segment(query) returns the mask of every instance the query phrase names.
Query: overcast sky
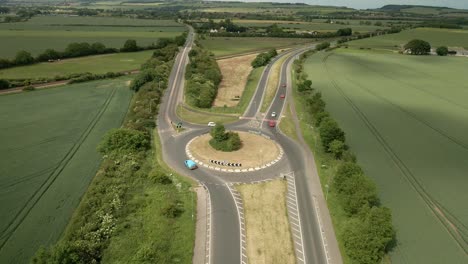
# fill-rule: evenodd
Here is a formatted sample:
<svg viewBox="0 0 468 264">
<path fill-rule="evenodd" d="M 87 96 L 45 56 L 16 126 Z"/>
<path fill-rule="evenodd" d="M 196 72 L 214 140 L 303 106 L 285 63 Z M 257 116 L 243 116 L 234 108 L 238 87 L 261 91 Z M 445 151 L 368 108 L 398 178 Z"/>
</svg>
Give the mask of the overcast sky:
<svg viewBox="0 0 468 264">
<path fill-rule="evenodd" d="M 240 1 L 253 2 L 301 2 L 309 4 L 324 5 L 330 5 L 345 6 L 349 7 L 362 9 L 373 8 L 381 7 L 388 4 L 402 4 L 421 5 L 444 6 L 456 8 L 461 8 L 468 9 L 468 0 L 288 0 L 242 0 Z"/>
</svg>

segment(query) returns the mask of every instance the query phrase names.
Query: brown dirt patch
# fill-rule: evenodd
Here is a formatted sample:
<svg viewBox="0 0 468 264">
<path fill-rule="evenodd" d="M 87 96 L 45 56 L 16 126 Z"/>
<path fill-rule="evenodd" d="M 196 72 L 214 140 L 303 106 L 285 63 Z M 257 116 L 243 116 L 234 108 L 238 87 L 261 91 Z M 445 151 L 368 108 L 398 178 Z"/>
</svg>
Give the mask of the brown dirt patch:
<svg viewBox="0 0 468 264">
<path fill-rule="evenodd" d="M 247 252 L 249 262 L 259 264 L 291 264 L 295 263 L 295 258 L 293 244 L 286 209 L 286 181 L 282 180 L 276 180 L 270 182 L 252 185 L 241 185 L 237 187 L 243 199 L 246 228 Z"/>
<path fill-rule="evenodd" d="M 203 135 L 195 139 L 189 146 L 190 151 L 195 158 L 205 163 L 210 164 L 210 159 L 235 163 L 241 163 L 242 165 L 241 169 L 257 167 L 275 160 L 280 155 L 280 147 L 272 140 L 265 138 L 264 137 L 246 132 L 238 132 L 243 144 L 242 148 L 240 150 L 232 152 L 226 152 L 218 151 L 211 147 L 209 141 L 212 137 L 208 134 Z M 220 165 L 215 165 L 219 167 L 224 167 Z M 225 166 L 225 168 L 233 168 L 231 167 Z"/>
<path fill-rule="evenodd" d="M 217 62 L 220 68 L 223 77 L 222 81 L 219 86 L 217 96 L 214 102 L 214 106 L 222 107 L 225 105 L 228 107 L 236 106 L 239 101 L 231 100 L 237 96 L 242 96 L 246 84 L 250 73 L 252 69 L 251 63 L 255 58 L 258 54 L 251 54 L 247 55 L 230 58 L 218 60 Z"/>
</svg>

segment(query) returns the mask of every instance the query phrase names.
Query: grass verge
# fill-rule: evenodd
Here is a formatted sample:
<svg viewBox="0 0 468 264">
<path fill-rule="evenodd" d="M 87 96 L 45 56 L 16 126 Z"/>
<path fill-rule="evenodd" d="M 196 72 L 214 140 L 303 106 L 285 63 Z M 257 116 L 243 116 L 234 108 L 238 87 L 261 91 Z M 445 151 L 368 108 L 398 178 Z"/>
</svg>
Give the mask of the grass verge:
<svg viewBox="0 0 468 264">
<path fill-rule="evenodd" d="M 279 263 L 284 264 L 291 263 L 295 263 L 295 257 L 292 239 L 286 209 L 286 195 L 287 191 L 286 182 L 282 180 L 276 180 L 260 184 L 250 185 L 241 185 L 236 187 L 242 196 L 244 207 L 246 227 L 247 245 L 247 252 L 248 258 L 251 263 L 262 264 Z"/>
<path fill-rule="evenodd" d="M 277 90 L 280 77 L 281 66 L 285 60 L 286 60 L 287 56 L 283 56 L 285 57 L 280 58 L 272 67 L 268 80 L 266 89 L 260 112 L 264 113 L 268 108 L 273 100 Z"/>
<path fill-rule="evenodd" d="M 289 137 L 297 141 L 298 141 L 298 139 L 295 126 L 293 120 L 292 114 L 288 103 L 285 108 L 285 114 L 281 119 L 281 121 L 279 125 L 281 131 Z"/>
<path fill-rule="evenodd" d="M 337 236 L 337 239 L 344 263 L 352 263 L 348 256 L 344 253 L 345 251 L 343 242 L 340 235 L 342 234 L 348 217 L 343 209 L 339 204 L 337 194 L 332 190 L 334 189 L 327 190 L 326 185 L 330 186 L 331 180 L 336 171 L 340 161 L 334 159 L 329 155 L 324 152 L 320 142 L 319 133 L 313 126 L 312 119 L 306 110 L 306 103 L 303 97 L 300 96 L 297 90 L 295 72 L 291 70 L 292 78 L 293 98 L 295 105 L 296 111 L 300 126 L 301 132 L 307 144 L 313 153 L 316 163 L 322 189 L 324 193 L 327 193 L 327 204 Z"/>
<path fill-rule="evenodd" d="M 213 114 L 209 112 L 197 112 L 191 111 L 185 108 L 180 105 L 178 105 L 177 110 L 177 114 L 181 119 L 191 123 L 200 124 L 205 124 L 205 125 L 209 122 L 224 123 L 224 124 L 233 122 L 239 119 L 239 117 L 235 115 L 229 116 L 222 116 Z"/>
</svg>

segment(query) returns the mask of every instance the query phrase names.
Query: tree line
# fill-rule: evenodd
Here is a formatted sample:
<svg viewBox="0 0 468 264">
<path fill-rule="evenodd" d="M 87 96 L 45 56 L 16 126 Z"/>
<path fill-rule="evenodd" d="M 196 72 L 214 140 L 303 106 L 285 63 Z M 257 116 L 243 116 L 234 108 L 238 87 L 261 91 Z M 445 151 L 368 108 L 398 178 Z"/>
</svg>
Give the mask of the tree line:
<svg viewBox="0 0 468 264">
<path fill-rule="evenodd" d="M 316 91 L 312 86 L 312 81 L 308 80 L 306 75 L 303 71 L 303 64 L 308 55 L 302 55 L 299 60 L 294 63 L 295 78 L 298 92 L 305 102 L 307 115 L 310 120 L 317 129 L 323 152 L 338 163 L 337 171 L 331 182 L 330 192 L 336 195 L 339 205 L 346 214 L 346 221 L 343 229 L 338 231 L 346 253 L 353 262 L 364 264 L 379 264 L 383 257 L 391 248 L 395 240 L 395 231 L 392 224 L 392 217 L 389 209 L 380 205 L 376 185 L 370 178 L 366 176 L 357 162 L 356 156 L 352 153 L 346 143 L 346 137 L 344 132 L 326 109 L 326 104 L 322 97 L 321 93 Z"/>
<path fill-rule="evenodd" d="M 190 62 L 186 69 L 185 79 L 187 80 L 186 85 L 187 104 L 201 108 L 210 108 L 217 95 L 218 87 L 222 79 L 222 75 L 218 65 L 214 56 L 215 55 L 206 50 L 198 42 L 189 53 Z"/>
<path fill-rule="evenodd" d="M 255 68 L 261 67 L 267 65 L 271 60 L 273 58 L 278 55 L 277 50 L 275 49 L 271 49 L 270 51 L 261 53 L 257 55 L 255 59 L 251 62 L 252 67 Z"/>
<path fill-rule="evenodd" d="M 79 57 L 93 55 L 106 54 L 122 52 L 134 52 L 138 51 L 158 48 L 158 44 L 152 44 L 144 47 L 137 45 L 136 40 L 128 39 L 120 49 L 107 47 L 103 44 L 99 42 L 92 43 L 82 42 L 75 42 L 68 44 L 64 51 L 59 51 L 52 49 L 47 49 L 36 57 L 33 57 L 30 52 L 22 50 L 17 52 L 15 58 L 11 60 L 0 58 L 0 69 L 18 66 L 22 66 L 42 62 L 52 61 L 62 59 Z"/>
<path fill-rule="evenodd" d="M 96 176 L 76 211 L 65 233 L 59 242 L 47 248 L 39 248 L 31 263 L 40 264 L 79 263 L 100 263 L 103 258 L 103 254 L 113 236 L 123 224 L 122 222 L 133 213 L 132 204 L 129 203 L 134 195 L 142 189 L 142 185 L 163 185 L 169 190 L 175 189 L 173 195 L 163 198 L 161 202 L 165 204 L 157 214 L 162 214 L 169 224 L 182 215 L 185 207 L 190 206 L 181 202 L 172 180 L 160 165 L 152 161 L 154 153 L 151 146 L 152 136 L 159 104 L 167 85 L 170 73 L 178 48 L 176 40 L 166 39 L 153 55 L 141 68 L 141 73 L 132 81 L 131 88 L 136 91 L 122 128 L 109 131 L 103 138 L 97 149 L 105 157 Z M 157 256 L 163 256 L 170 247 L 170 237 L 154 240 L 154 247 L 146 249 L 145 253 L 134 257 L 137 263 L 158 263 L 162 261 Z"/>
</svg>

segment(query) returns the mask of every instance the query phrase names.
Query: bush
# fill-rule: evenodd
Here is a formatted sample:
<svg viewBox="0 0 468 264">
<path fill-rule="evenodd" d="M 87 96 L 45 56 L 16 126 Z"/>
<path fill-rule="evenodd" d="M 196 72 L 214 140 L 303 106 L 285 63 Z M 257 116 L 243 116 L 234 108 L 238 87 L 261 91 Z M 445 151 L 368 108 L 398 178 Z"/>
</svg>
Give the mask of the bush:
<svg viewBox="0 0 468 264">
<path fill-rule="evenodd" d="M 413 55 L 428 55 L 431 49 L 431 45 L 427 42 L 423 40 L 415 39 L 407 43 L 404 47 L 405 50 L 409 50 L 412 56 Z"/>
<path fill-rule="evenodd" d="M 330 43 L 328 42 L 324 42 L 322 43 L 321 43 L 316 46 L 316 50 L 318 51 L 326 49 L 330 47 Z"/>
<path fill-rule="evenodd" d="M 337 30 L 337 31 L 336 35 L 339 36 L 351 36 L 352 34 L 352 29 L 350 28 L 343 28 L 345 29 L 341 29 Z"/>
<path fill-rule="evenodd" d="M 272 49 L 268 52 L 260 53 L 251 63 L 252 67 L 256 68 L 261 67 L 266 65 L 270 62 L 273 57 L 277 56 L 278 53 L 277 53 L 276 49 Z"/>
<path fill-rule="evenodd" d="M 35 87 L 31 85 L 30 85 L 28 86 L 27 86 L 23 88 L 22 87 L 22 91 L 34 91 L 35 89 Z"/>
<path fill-rule="evenodd" d="M 124 44 L 124 45 L 120 50 L 123 52 L 134 52 L 140 50 L 140 47 L 137 46 L 137 44 L 136 40 L 128 39 Z"/>
<path fill-rule="evenodd" d="M 345 143 L 339 140 L 334 140 L 329 144 L 328 151 L 328 152 L 332 154 L 336 159 L 341 159 L 342 155 L 346 148 Z"/>
<path fill-rule="evenodd" d="M 336 121 L 329 117 L 322 119 L 321 125 L 319 129 L 319 132 L 323 147 L 326 152 L 330 152 L 330 143 L 335 140 L 338 140 L 342 142 L 345 142 L 345 134 L 339 127 Z"/>
<path fill-rule="evenodd" d="M 228 152 L 239 150 L 242 146 L 242 142 L 240 138 L 238 133 L 232 132 L 225 132 L 225 128 L 224 125 L 220 124 L 216 124 L 216 126 L 211 129 L 210 134 L 212 138 L 209 142 L 212 147 L 217 150 Z"/>
<path fill-rule="evenodd" d="M 346 225 L 343 234 L 344 246 L 347 254 L 355 263 L 366 264 L 376 264 L 381 263 L 382 258 L 389 249 L 395 236 L 395 232 L 392 225 L 391 218 L 391 211 L 387 208 L 372 207 L 366 210 L 360 217 L 351 219 Z"/>
<path fill-rule="evenodd" d="M 16 65 L 23 65 L 32 64 L 34 61 L 34 59 L 29 52 L 22 50 L 24 51 L 18 51 L 15 57 L 15 59 L 14 61 Z"/>
<path fill-rule="evenodd" d="M 10 87 L 10 83 L 9 81 L 4 79 L 0 79 L 0 90 L 5 89 L 11 88 Z"/>
<path fill-rule="evenodd" d="M 440 56 L 447 56 L 449 53 L 449 51 L 447 47 L 445 46 L 440 46 L 442 47 L 438 47 L 436 50 L 437 55 Z"/>
<path fill-rule="evenodd" d="M 179 201 L 174 201 L 162 209 L 162 214 L 169 218 L 175 218 L 179 216 L 183 213 L 183 209 L 181 208 L 180 203 Z"/>
<path fill-rule="evenodd" d="M 150 140 L 149 136 L 145 133 L 138 131 L 127 129 L 114 129 L 105 134 L 101 142 L 98 146 L 98 151 L 104 154 L 109 154 L 116 151 L 119 152 L 136 152 L 143 151 L 147 150 L 150 146 Z"/>
</svg>

